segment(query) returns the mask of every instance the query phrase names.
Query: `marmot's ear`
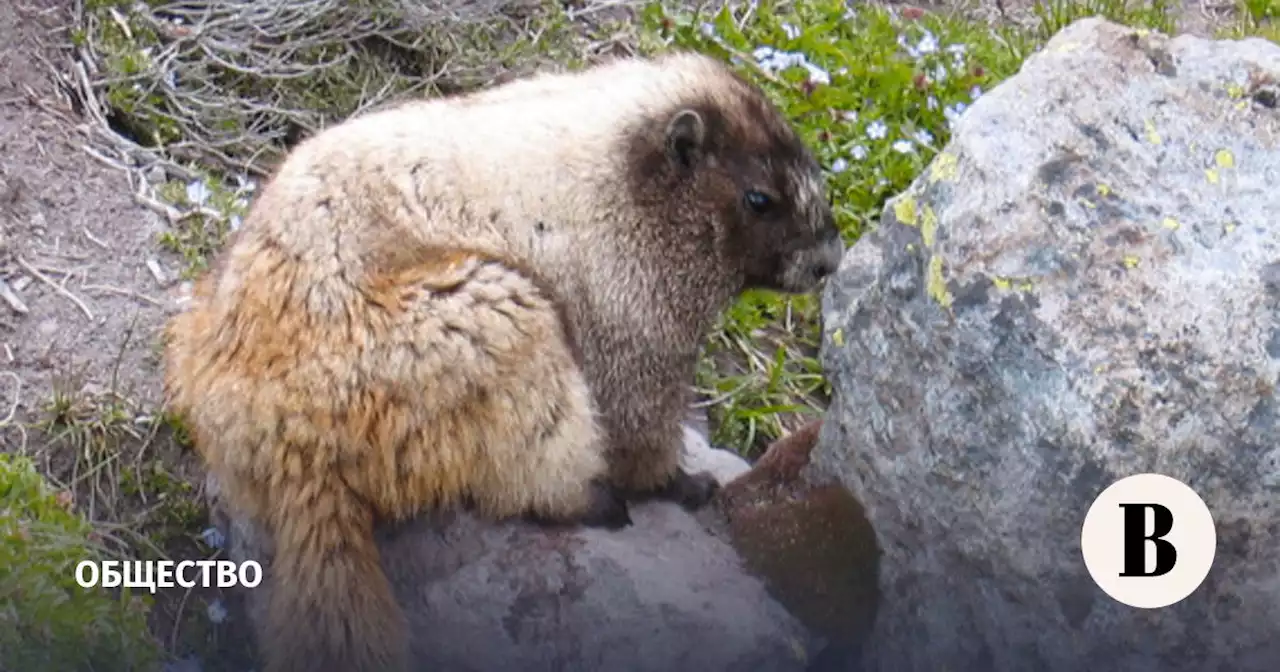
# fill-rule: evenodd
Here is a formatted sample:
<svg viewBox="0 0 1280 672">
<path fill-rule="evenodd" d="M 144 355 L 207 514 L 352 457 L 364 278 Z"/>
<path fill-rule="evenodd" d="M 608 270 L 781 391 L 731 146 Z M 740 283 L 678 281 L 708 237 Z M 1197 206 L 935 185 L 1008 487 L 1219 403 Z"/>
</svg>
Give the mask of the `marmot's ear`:
<svg viewBox="0 0 1280 672">
<path fill-rule="evenodd" d="M 690 167 L 697 161 L 704 147 L 706 131 L 705 122 L 701 114 L 692 109 L 683 109 L 675 114 L 669 122 L 666 131 L 666 148 L 669 158 L 683 167 Z"/>
</svg>

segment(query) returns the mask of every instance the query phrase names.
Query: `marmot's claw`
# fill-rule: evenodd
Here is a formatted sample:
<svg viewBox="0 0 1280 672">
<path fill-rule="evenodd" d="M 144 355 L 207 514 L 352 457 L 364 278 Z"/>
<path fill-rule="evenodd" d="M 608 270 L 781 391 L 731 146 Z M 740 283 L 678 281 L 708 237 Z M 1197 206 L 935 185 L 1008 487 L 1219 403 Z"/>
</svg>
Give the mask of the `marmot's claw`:
<svg viewBox="0 0 1280 672">
<path fill-rule="evenodd" d="M 709 503 L 722 486 L 711 473 L 706 471 L 691 474 L 682 469 L 678 469 L 665 486 L 654 492 L 651 496 L 676 502 L 688 511 L 697 511 Z"/>
<path fill-rule="evenodd" d="M 583 525 L 593 527 L 600 527 L 612 530 L 622 529 L 632 524 L 627 501 L 616 489 L 602 481 L 592 482 L 593 496 L 591 508 L 581 521 Z"/>
</svg>

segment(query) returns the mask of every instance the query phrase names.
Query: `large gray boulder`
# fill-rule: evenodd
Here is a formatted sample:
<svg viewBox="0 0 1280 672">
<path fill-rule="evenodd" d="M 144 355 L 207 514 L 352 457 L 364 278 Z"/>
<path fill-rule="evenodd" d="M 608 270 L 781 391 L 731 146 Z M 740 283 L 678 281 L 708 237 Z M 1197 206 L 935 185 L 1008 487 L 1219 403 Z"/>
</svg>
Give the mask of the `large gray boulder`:
<svg viewBox="0 0 1280 672">
<path fill-rule="evenodd" d="M 823 362 L 835 396 L 812 458 L 811 473 L 837 478 L 863 504 L 881 547 L 879 612 L 858 663 L 867 671 L 1181 671 L 1274 669 L 1280 659 L 1280 403 L 1276 398 L 1280 367 L 1280 47 L 1260 40 L 1213 41 L 1187 36 L 1172 39 L 1087 18 L 1064 29 L 1016 75 L 974 103 L 931 168 L 885 211 L 881 226 L 854 245 L 825 293 Z M 1093 499 L 1113 481 L 1139 472 L 1160 472 L 1191 485 L 1216 518 L 1216 563 L 1198 591 L 1167 609 L 1141 610 L 1115 602 L 1092 581 L 1080 554 L 1081 523 Z"/>
<path fill-rule="evenodd" d="M 603 670 L 626 672 L 729 672 L 733 670 L 800 672 L 822 644 L 768 594 L 763 583 L 748 572 L 729 542 L 724 522 L 712 506 L 693 516 L 671 502 L 648 502 L 632 507 L 633 525 L 618 532 L 590 528 L 550 530 L 519 522 L 487 523 L 459 511 L 425 515 L 395 529 L 383 530 L 379 542 L 385 569 L 410 622 L 415 669 L 433 672 L 477 672 Z M 747 471 L 749 465 L 732 453 L 710 447 L 698 433 L 687 431 L 683 463 L 693 470 L 709 469 L 725 483 Z M 227 517 L 223 522 L 231 560 L 255 559 L 268 569 L 272 545 L 248 520 Z M 268 571 L 260 587 L 240 593 L 249 623 L 261 622 L 271 589 Z"/>
</svg>

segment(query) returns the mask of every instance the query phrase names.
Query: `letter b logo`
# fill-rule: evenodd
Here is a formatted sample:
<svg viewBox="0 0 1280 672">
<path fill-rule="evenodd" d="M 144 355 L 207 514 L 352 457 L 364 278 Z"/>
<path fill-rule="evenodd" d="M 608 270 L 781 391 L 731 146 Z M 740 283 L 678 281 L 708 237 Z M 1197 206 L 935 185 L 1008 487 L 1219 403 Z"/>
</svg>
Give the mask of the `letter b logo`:
<svg viewBox="0 0 1280 672">
<path fill-rule="evenodd" d="M 1089 509 L 1082 528 L 1081 543 L 1083 558 L 1093 580 L 1112 598 L 1129 606 L 1148 609 L 1169 606 L 1189 596 L 1206 578 L 1216 553 L 1216 528 L 1207 506 L 1195 492 L 1178 480 L 1160 474 L 1140 474 L 1119 480 L 1103 491 Z"/>
<path fill-rule="evenodd" d="M 1119 576 L 1162 576 L 1168 574 L 1174 567 L 1177 561 L 1177 550 L 1165 537 L 1172 531 L 1173 515 L 1168 507 L 1157 503 L 1120 503 L 1119 507 L 1123 510 L 1124 569 Z M 1150 572 L 1146 569 L 1148 543 L 1154 543 L 1155 563 Z M 1146 513 L 1150 511 L 1154 516 L 1153 525 L 1148 529 Z"/>
</svg>

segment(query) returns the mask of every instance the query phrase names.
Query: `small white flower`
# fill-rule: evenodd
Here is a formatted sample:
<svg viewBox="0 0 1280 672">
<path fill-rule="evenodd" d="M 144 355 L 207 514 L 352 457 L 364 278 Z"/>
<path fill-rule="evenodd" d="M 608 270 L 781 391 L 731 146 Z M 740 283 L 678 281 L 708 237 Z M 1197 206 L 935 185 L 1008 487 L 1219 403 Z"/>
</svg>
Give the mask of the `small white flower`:
<svg viewBox="0 0 1280 672">
<path fill-rule="evenodd" d="M 793 40 L 797 39 L 801 35 L 801 31 L 792 25 L 784 22 L 781 26 L 788 39 Z"/>
<path fill-rule="evenodd" d="M 980 86 L 975 85 L 970 92 L 970 97 L 971 101 L 975 101 L 981 96 L 983 92 Z"/>
<path fill-rule="evenodd" d="M 760 47 L 753 51 L 753 56 L 763 69 L 774 72 L 802 63 L 804 59 L 803 55 L 785 52 L 767 46 Z"/>
<path fill-rule="evenodd" d="M 862 145 L 856 145 L 851 149 L 850 153 L 853 158 L 860 161 L 866 158 L 868 154 L 868 151 L 866 147 Z"/>
<path fill-rule="evenodd" d="M 938 64 L 934 69 L 932 76 L 933 80 L 938 83 L 944 82 L 949 77 L 949 70 L 942 64 Z"/>
<path fill-rule="evenodd" d="M 752 53 L 753 57 L 762 69 L 771 72 L 776 72 L 793 67 L 803 67 L 809 72 L 809 81 L 819 84 L 830 84 L 830 76 L 824 69 L 808 61 L 804 54 L 797 52 L 784 52 L 768 46 L 755 49 Z"/>
<path fill-rule="evenodd" d="M 832 164 L 830 168 L 832 173 L 841 173 L 848 169 L 848 161 L 843 158 L 837 158 Z"/>
<path fill-rule="evenodd" d="M 913 134 L 913 138 L 920 144 L 925 145 L 931 145 L 934 139 L 932 135 L 926 129 L 920 129 Z"/>
<path fill-rule="evenodd" d="M 225 621 L 228 614 L 227 610 L 220 599 L 216 599 L 207 605 L 206 611 L 209 620 L 215 624 L 219 624 Z"/>
<path fill-rule="evenodd" d="M 965 63 L 966 45 L 962 44 L 954 44 L 946 46 L 946 51 L 951 54 L 953 63 L 956 68 L 959 69 L 963 68 Z"/>
<path fill-rule="evenodd" d="M 809 73 L 809 81 L 816 84 L 826 85 L 830 84 L 830 76 L 825 70 L 815 65 L 806 62 L 804 65 Z"/>
<path fill-rule="evenodd" d="M 207 545 L 213 548 L 221 548 L 225 542 L 223 534 L 215 527 L 209 527 L 201 532 L 200 536 Z"/>
<path fill-rule="evenodd" d="M 194 180 L 186 185 L 186 195 L 188 202 L 194 205 L 204 205 L 207 201 L 211 193 L 207 185 L 202 180 Z"/>
<path fill-rule="evenodd" d="M 926 102 L 928 109 L 932 110 L 937 108 L 939 104 L 937 99 L 933 96 L 929 96 Z"/>
<path fill-rule="evenodd" d="M 953 105 L 944 108 L 943 112 L 949 127 L 954 128 L 955 124 L 967 107 L 963 102 L 958 102 Z"/>
<path fill-rule="evenodd" d="M 772 67 L 774 62 L 780 53 L 778 50 L 768 46 L 764 46 L 756 48 L 752 52 L 752 58 L 763 67 L 768 68 Z"/>
<path fill-rule="evenodd" d="M 707 37 L 715 37 L 715 28 L 713 24 L 704 22 L 699 25 L 700 32 Z"/>
<path fill-rule="evenodd" d="M 912 59 L 919 59 L 921 55 L 917 48 L 909 43 L 904 35 L 899 34 L 897 40 L 897 44 L 905 50 Z"/>
<path fill-rule="evenodd" d="M 882 120 L 876 120 L 867 126 L 866 133 L 869 138 L 875 140 L 883 139 L 887 134 L 887 126 Z"/>
<path fill-rule="evenodd" d="M 856 111 L 843 111 L 841 115 L 843 119 L 847 122 L 851 123 L 855 123 L 858 119 L 858 115 Z"/>
<path fill-rule="evenodd" d="M 914 153 L 914 145 L 910 142 L 904 139 L 896 140 L 892 145 L 892 149 L 897 152 L 903 154 Z"/>
<path fill-rule="evenodd" d="M 939 44 L 937 38 L 928 30 L 924 31 L 924 35 L 916 47 L 917 51 L 922 54 L 928 54 L 936 52 L 938 50 Z"/>
</svg>

